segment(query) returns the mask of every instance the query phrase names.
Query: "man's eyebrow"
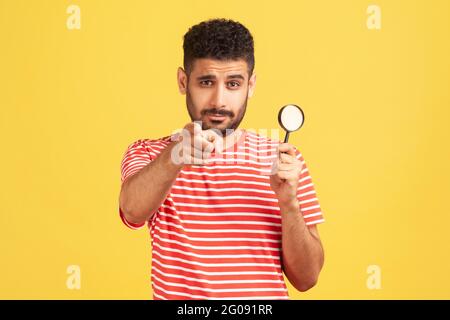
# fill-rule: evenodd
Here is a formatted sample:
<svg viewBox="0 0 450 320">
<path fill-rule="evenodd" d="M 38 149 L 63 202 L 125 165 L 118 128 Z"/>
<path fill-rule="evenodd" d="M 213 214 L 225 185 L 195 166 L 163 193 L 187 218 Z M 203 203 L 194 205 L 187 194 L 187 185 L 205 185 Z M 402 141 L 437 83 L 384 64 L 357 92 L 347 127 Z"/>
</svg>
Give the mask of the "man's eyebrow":
<svg viewBox="0 0 450 320">
<path fill-rule="evenodd" d="M 245 80 L 244 76 L 243 76 L 240 74 L 233 74 L 228 76 L 227 77 L 227 78 L 232 79 L 238 79 Z"/>
<path fill-rule="evenodd" d="M 212 74 L 208 75 L 199 76 L 195 79 L 202 81 L 203 80 L 212 80 L 216 79 L 215 75 L 210 75 Z"/>
<path fill-rule="evenodd" d="M 215 80 L 216 78 L 216 76 L 212 74 L 208 74 L 206 75 L 199 76 L 196 78 L 198 81 L 211 80 Z M 240 74 L 232 74 L 227 76 L 227 79 L 240 79 L 244 81 L 245 81 L 245 77 Z"/>
</svg>

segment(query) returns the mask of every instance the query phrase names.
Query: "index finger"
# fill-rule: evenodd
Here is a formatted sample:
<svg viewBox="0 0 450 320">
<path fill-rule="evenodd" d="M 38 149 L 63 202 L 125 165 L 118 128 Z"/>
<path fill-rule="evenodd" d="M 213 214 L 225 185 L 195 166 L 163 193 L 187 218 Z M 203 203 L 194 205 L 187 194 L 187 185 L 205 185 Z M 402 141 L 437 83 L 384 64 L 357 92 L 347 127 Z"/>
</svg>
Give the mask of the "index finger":
<svg viewBox="0 0 450 320">
<path fill-rule="evenodd" d="M 219 131 L 218 133 L 217 131 L 219 130 L 213 129 L 210 129 L 203 131 L 202 134 L 206 139 L 208 141 L 214 144 L 215 151 L 219 154 L 222 149 L 223 145 L 223 138 Z"/>
<path fill-rule="evenodd" d="M 278 149 L 279 153 L 283 152 L 295 157 L 296 156 L 295 149 L 293 146 L 287 143 L 281 143 L 278 147 Z"/>
<path fill-rule="evenodd" d="M 211 129 L 206 130 L 202 131 L 202 136 L 206 138 L 209 142 L 213 142 L 218 139 L 219 135 L 213 130 Z"/>
</svg>

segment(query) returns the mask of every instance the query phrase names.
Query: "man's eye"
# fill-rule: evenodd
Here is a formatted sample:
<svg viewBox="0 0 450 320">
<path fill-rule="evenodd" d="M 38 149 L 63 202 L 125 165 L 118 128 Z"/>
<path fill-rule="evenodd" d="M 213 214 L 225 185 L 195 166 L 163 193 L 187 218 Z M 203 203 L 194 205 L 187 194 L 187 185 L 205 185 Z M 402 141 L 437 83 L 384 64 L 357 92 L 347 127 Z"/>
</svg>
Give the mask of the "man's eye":
<svg viewBox="0 0 450 320">
<path fill-rule="evenodd" d="M 231 81 L 230 83 L 229 81 L 229 86 L 232 87 L 239 87 L 240 85 L 240 83 L 236 81 Z"/>
<path fill-rule="evenodd" d="M 203 86 L 210 86 L 212 85 L 212 81 L 210 80 L 204 80 L 199 83 Z"/>
</svg>

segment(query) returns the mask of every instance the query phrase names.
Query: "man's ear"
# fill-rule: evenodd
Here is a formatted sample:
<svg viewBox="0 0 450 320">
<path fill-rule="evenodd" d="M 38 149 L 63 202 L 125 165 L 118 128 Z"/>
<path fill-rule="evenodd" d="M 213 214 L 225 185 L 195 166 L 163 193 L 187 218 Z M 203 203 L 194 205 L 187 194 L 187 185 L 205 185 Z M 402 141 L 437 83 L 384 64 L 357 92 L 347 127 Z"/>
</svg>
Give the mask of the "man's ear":
<svg viewBox="0 0 450 320">
<path fill-rule="evenodd" d="M 183 68 L 179 67 L 177 71 L 177 81 L 180 93 L 184 95 L 185 93 L 186 95 L 187 87 L 187 75 Z"/>
<path fill-rule="evenodd" d="M 257 74 L 253 73 L 249 80 L 249 87 L 248 94 L 248 98 L 251 98 L 253 95 L 255 89 L 256 83 L 256 75 Z"/>
</svg>

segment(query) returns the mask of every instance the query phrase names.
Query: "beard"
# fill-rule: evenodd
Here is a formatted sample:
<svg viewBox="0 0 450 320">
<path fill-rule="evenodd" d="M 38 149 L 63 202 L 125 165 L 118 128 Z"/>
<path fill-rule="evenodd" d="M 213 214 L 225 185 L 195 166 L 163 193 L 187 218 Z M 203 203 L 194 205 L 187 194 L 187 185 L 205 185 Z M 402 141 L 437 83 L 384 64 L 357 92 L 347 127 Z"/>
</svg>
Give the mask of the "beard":
<svg viewBox="0 0 450 320">
<path fill-rule="evenodd" d="M 192 121 L 201 121 L 202 130 L 216 129 L 215 130 L 220 132 L 224 137 L 230 134 L 236 130 L 239 126 L 245 114 L 247 105 L 248 97 L 248 89 L 246 98 L 243 104 L 239 109 L 238 113 L 236 114 L 233 112 L 228 110 L 217 108 L 212 108 L 202 109 L 201 113 L 199 118 L 194 116 L 194 110 L 199 110 L 198 106 L 194 105 L 188 89 L 186 95 L 186 103 L 189 115 Z M 213 121 L 208 119 L 207 116 L 212 114 L 226 116 L 226 119 L 222 121 Z"/>
</svg>

